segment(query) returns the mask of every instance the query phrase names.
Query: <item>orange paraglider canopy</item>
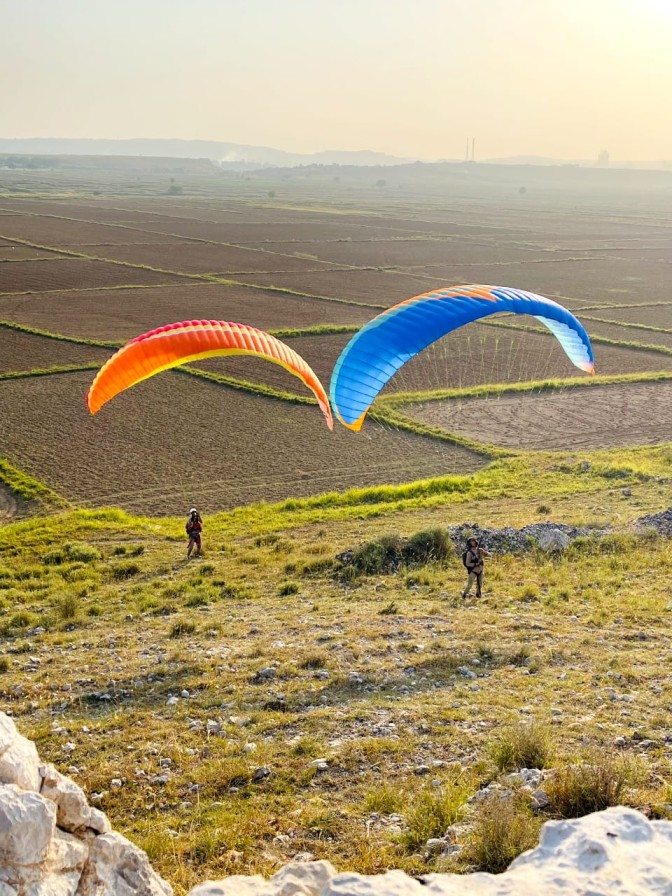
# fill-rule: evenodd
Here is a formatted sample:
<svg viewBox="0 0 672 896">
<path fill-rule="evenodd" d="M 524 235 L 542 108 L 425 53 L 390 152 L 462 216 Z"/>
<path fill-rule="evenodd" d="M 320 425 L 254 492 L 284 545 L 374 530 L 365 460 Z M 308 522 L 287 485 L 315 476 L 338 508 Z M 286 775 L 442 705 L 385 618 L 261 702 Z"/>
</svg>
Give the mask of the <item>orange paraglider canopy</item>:
<svg viewBox="0 0 672 896">
<path fill-rule="evenodd" d="M 245 324 L 211 320 L 195 320 L 171 324 L 148 332 L 130 341 L 108 360 L 95 377 L 87 396 L 88 409 L 94 414 L 107 402 L 124 390 L 160 372 L 185 363 L 210 357 L 240 354 L 263 358 L 281 366 L 300 379 L 314 394 L 331 430 L 333 423 L 329 400 L 319 379 L 303 358 L 285 344 L 268 333 Z"/>
</svg>

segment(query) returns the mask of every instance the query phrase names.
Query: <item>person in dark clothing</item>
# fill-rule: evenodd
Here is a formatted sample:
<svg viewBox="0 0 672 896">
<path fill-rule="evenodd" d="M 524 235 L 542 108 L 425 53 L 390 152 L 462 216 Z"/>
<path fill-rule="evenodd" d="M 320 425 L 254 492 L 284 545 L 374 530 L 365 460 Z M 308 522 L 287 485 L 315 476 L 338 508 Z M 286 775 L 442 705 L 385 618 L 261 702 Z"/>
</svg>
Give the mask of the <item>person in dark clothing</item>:
<svg viewBox="0 0 672 896">
<path fill-rule="evenodd" d="M 482 597 L 482 582 L 484 563 L 484 558 L 489 556 L 487 551 L 480 547 L 477 539 L 472 536 L 467 540 L 467 548 L 463 555 L 463 564 L 467 570 L 468 576 L 467 584 L 462 594 L 463 599 L 468 597 L 475 581 L 476 583 L 476 598 Z"/>
<path fill-rule="evenodd" d="M 189 538 L 187 550 L 187 559 L 189 559 L 194 548 L 196 548 L 195 557 L 202 553 L 202 534 L 203 525 L 201 517 L 196 508 L 192 508 L 189 513 L 189 517 L 186 524 L 186 532 Z"/>
</svg>

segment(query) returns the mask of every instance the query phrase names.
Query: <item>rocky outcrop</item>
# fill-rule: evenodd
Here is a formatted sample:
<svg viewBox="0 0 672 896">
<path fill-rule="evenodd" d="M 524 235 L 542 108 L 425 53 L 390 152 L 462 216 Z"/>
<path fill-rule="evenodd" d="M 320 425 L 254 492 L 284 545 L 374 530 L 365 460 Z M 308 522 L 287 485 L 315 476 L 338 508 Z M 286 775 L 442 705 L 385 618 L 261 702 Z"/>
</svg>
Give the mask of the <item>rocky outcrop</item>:
<svg viewBox="0 0 672 896">
<path fill-rule="evenodd" d="M 41 764 L 35 745 L 18 732 L 11 718 L 0 712 L 0 896 L 171 896 L 173 889 L 153 871 L 145 854 L 120 834 L 112 832 L 109 820 L 100 810 L 90 806 L 81 788 L 50 765 Z"/>
<path fill-rule="evenodd" d="M 549 822 L 543 827 L 539 846 L 522 855 L 502 875 L 476 874 L 467 875 L 429 874 L 419 881 L 394 870 L 378 877 L 338 872 L 326 861 L 289 864 L 271 878 L 234 876 L 218 882 L 207 882 L 193 889 L 188 896 L 539 896 L 672 896 L 672 821 L 651 821 L 635 810 L 619 806 L 578 820 Z M 19 734 L 12 720 L 0 712 L 0 896 L 171 896 L 172 888 L 153 871 L 145 854 L 124 837 L 113 831 L 103 812 L 89 805 L 82 788 L 49 765 L 41 764 L 34 744 Z"/>
</svg>

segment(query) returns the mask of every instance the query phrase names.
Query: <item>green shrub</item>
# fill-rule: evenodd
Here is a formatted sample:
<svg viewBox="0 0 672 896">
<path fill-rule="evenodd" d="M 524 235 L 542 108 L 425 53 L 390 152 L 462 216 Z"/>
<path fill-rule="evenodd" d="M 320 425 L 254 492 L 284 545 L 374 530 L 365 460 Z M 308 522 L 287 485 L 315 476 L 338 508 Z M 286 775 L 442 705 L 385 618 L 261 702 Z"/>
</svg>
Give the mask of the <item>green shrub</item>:
<svg viewBox="0 0 672 896">
<path fill-rule="evenodd" d="M 509 794 L 504 795 L 496 793 L 481 802 L 477 807 L 472 818 L 472 826 L 464 857 L 475 870 L 495 874 L 503 872 L 518 855 L 537 844 L 541 819 L 536 819 L 522 797 Z"/>
<path fill-rule="evenodd" d="M 186 621 L 175 622 L 171 629 L 169 636 L 171 638 L 177 638 L 186 635 L 194 634 L 196 630 L 196 626 L 194 623 Z"/>
<path fill-rule="evenodd" d="M 130 578 L 140 573 L 141 568 L 137 563 L 131 562 L 127 562 L 111 567 L 111 575 L 114 581 L 122 581 Z"/>
<path fill-rule="evenodd" d="M 408 799 L 407 804 L 411 807 L 406 816 L 407 830 L 402 834 L 401 843 L 409 853 L 424 848 L 426 841 L 431 838 L 443 836 L 447 827 L 455 823 L 468 795 L 467 784 L 457 777 L 440 788 L 430 787 L 423 788 L 413 799 Z"/>
<path fill-rule="evenodd" d="M 58 565 L 68 562 L 91 563 L 101 558 L 100 552 L 92 546 L 82 542 L 75 542 L 71 543 L 66 543 L 59 549 L 47 553 L 43 558 L 43 562 L 48 565 Z"/>
<path fill-rule="evenodd" d="M 620 804 L 629 785 L 635 781 L 638 775 L 637 766 L 630 757 L 605 751 L 601 749 L 595 749 L 579 762 L 566 764 L 556 769 L 552 778 L 546 787 L 554 813 L 566 818 L 579 817 Z"/>
<path fill-rule="evenodd" d="M 489 750 L 491 757 L 500 771 L 511 771 L 523 768 L 547 768 L 552 762 L 555 752 L 555 745 L 550 730 L 547 726 L 534 722 L 520 723 L 505 730 L 491 746 Z"/>
<path fill-rule="evenodd" d="M 386 535 L 374 541 L 365 543 L 354 550 L 352 557 L 351 565 L 361 574 L 382 574 L 394 571 L 402 565 L 402 547 L 403 543 L 400 537 L 395 535 Z"/>
<path fill-rule="evenodd" d="M 282 583 L 278 589 L 278 595 L 282 597 L 291 595 L 299 593 L 299 587 L 297 583 L 293 582 L 286 582 Z"/>
<path fill-rule="evenodd" d="M 431 530 L 421 531 L 410 537 L 403 550 L 403 556 L 407 565 L 423 565 L 434 562 L 442 562 L 455 555 L 455 550 L 446 530 L 436 528 Z"/>
</svg>

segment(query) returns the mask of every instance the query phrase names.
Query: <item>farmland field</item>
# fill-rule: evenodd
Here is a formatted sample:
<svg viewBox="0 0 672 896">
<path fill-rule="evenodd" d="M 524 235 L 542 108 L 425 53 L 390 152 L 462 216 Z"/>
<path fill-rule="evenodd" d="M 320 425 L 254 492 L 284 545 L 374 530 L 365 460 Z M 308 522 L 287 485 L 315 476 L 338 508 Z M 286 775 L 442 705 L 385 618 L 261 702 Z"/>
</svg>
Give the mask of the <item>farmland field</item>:
<svg viewBox="0 0 672 896">
<path fill-rule="evenodd" d="M 415 418 L 450 431 L 504 447 L 543 450 L 568 448 L 574 445 L 589 448 L 603 448 L 657 444 L 669 441 L 672 433 L 672 384 L 663 382 L 562 390 L 552 394 L 503 395 L 492 399 L 478 399 L 455 402 L 436 401 L 416 406 L 410 411 Z"/>
<path fill-rule="evenodd" d="M 178 373 L 169 373 L 134 388 L 91 418 L 83 400 L 94 373 L 76 373 L 1 382 L 0 387 L 0 417 L 3 421 L 3 454 L 12 462 L 77 504 L 90 506 L 113 505 L 149 515 L 179 514 L 191 504 L 212 508 L 228 508 L 253 500 L 276 500 L 382 482 L 397 483 L 453 473 L 467 473 L 483 467 L 485 459 L 456 446 L 374 425 L 360 438 L 342 428 L 330 434 L 317 406 L 301 406 L 246 394 Z"/>
<path fill-rule="evenodd" d="M 672 372 L 672 340 L 671 329 L 672 222 L 665 183 L 610 174 L 611 193 L 591 173 L 526 171 L 530 188 L 523 199 L 512 171 L 487 166 L 434 182 L 422 167 L 381 189 L 344 170 L 336 181 L 326 170 L 311 177 L 220 177 L 197 167 L 182 175 L 181 195 L 170 195 L 168 177 L 140 164 L 137 176 L 85 168 L 48 172 L 3 172 L 0 184 L 0 323 L 0 373 L 23 375 L 0 381 L 4 456 L 77 504 L 115 504 L 143 512 L 174 513 L 189 501 L 204 502 L 211 511 L 237 504 L 478 469 L 492 456 L 488 443 L 512 448 L 596 446 L 666 438 L 668 385 L 636 382 L 649 374 Z M 113 349 L 86 344 L 88 339 L 119 343 L 155 327 L 183 319 L 229 319 L 287 333 L 283 338 L 311 364 L 327 388 L 335 359 L 355 329 L 382 309 L 418 293 L 459 282 L 502 283 L 556 297 L 581 316 L 593 337 L 598 374 L 635 378 L 627 383 L 479 401 L 458 398 L 424 401 L 429 391 L 580 377 L 550 334 L 539 332 L 535 321 L 502 319 L 499 327 L 483 322 L 446 337 L 404 367 L 383 391 L 389 400 L 399 393 L 423 393 L 421 404 L 403 404 L 395 417 L 384 400 L 359 435 L 327 431 L 316 408 L 297 404 L 289 394 L 308 396 L 300 382 L 277 366 L 247 358 L 213 359 L 196 364 L 194 373 L 226 375 L 228 386 L 191 374 L 166 374 L 119 397 L 92 420 L 83 400 L 94 371 L 44 374 L 45 368 L 101 365 Z M 638 398 L 657 408 L 654 422 L 640 420 Z M 285 394 L 261 395 L 269 387 Z"/>
</svg>

